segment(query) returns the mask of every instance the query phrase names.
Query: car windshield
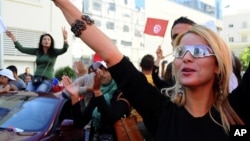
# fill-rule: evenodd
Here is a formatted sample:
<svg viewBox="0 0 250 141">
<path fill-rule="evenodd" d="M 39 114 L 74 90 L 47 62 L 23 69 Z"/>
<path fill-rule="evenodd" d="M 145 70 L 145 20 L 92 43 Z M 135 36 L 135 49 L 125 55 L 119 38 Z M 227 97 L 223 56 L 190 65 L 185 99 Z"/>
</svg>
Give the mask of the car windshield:
<svg viewBox="0 0 250 141">
<path fill-rule="evenodd" d="M 43 97 L 30 96 L 18 95 L 14 95 L 12 96 L 0 96 L 0 127 L 3 128 L 13 128 L 20 129 L 24 131 L 41 131 L 46 128 L 50 123 L 51 118 L 52 120 L 53 113 L 56 113 L 56 107 L 60 99 Z"/>
</svg>

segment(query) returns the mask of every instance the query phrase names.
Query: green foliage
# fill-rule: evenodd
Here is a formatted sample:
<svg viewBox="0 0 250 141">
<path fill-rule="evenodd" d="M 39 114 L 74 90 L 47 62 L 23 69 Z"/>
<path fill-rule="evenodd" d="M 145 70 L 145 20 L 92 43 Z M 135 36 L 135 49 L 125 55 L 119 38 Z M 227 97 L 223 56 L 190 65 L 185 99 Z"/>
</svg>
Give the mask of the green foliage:
<svg viewBox="0 0 250 141">
<path fill-rule="evenodd" d="M 71 67 L 67 66 L 65 67 L 59 68 L 59 69 L 55 71 L 55 77 L 59 79 L 60 81 L 63 79 L 61 79 L 63 75 L 69 76 L 71 79 L 75 79 L 76 75 L 75 72 Z"/>
<path fill-rule="evenodd" d="M 246 70 L 247 66 L 248 67 L 250 60 L 250 46 L 249 46 L 243 50 L 240 55 L 240 60 L 242 64 L 243 68 L 243 70 Z"/>
</svg>

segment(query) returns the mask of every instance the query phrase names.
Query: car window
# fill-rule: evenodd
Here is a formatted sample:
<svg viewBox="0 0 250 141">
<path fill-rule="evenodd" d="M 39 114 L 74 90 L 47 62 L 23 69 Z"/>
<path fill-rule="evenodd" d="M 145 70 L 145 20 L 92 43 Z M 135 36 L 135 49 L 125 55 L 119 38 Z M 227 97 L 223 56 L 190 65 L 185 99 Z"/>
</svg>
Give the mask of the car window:
<svg viewBox="0 0 250 141">
<path fill-rule="evenodd" d="M 44 129 L 48 126 L 49 126 L 50 120 L 52 119 L 53 113 L 56 113 L 56 109 L 58 102 L 59 104 L 59 99 L 53 98 L 41 97 L 19 96 L 12 96 L 14 97 L 6 96 L 1 96 L 0 99 L 0 127 L 6 127 L 6 128 L 10 127 L 17 128 L 21 129 L 25 131 L 40 131 Z"/>
</svg>

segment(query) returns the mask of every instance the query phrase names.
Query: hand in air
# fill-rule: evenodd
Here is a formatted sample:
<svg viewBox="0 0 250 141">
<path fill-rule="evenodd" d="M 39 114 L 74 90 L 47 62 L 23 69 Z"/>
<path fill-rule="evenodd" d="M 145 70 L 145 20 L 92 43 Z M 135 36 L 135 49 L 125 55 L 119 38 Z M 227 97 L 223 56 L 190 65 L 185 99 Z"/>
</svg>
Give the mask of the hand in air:
<svg viewBox="0 0 250 141">
<path fill-rule="evenodd" d="M 65 27 L 62 28 L 63 37 L 64 41 L 67 40 L 68 34 L 67 29 L 66 31 Z"/>
<path fill-rule="evenodd" d="M 98 90 L 100 90 L 101 84 L 101 79 L 103 72 L 99 69 L 97 69 L 95 73 L 97 74 L 95 75 L 94 80 L 93 91 Z"/>
<path fill-rule="evenodd" d="M 73 65 L 73 68 L 77 76 L 78 77 L 79 77 L 87 73 L 87 70 L 83 63 L 80 61 L 75 61 Z"/>
<path fill-rule="evenodd" d="M 156 54 L 158 59 L 163 59 L 164 58 L 162 48 L 161 50 L 161 46 L 158 46 L 157 51 L 156 49 Z"/>
<path fill-rule="evenodd" d="M 79 95 L 79 85 L 74 85 L 71 80 L 68 76 L 63 76 L 62 78 L 62 82 L 67 92 L 71 95 L 72 105 L 73 105 L 78 102 L 80 101 L 81 97 Z"/>
</svg>

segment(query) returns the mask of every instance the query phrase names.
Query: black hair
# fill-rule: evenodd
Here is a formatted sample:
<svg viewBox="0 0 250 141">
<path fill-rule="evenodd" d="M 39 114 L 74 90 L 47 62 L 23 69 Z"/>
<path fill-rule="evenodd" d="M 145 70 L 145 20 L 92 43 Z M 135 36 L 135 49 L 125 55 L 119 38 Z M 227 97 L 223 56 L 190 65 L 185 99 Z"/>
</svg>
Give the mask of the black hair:
<svg viewBox="0 0 250 141">
<path fill-rule="evenodd" d="M 88 68 L 88 73 L 90 73 L 94 71 L 93 64 L 91 64 Z"/>
<path fill-rule="evenodd" d="M 242 65 L 240 59 L 236 56 L 235 55 L 233 52 L 233 72 L 235 75 L 238 81 L 238 83 L 240 83 L 242 79 L 241 73 L 242 69 Z"/>
<path fill-rule="evenodd" d="M 154 57 L 152 55 L 148 54 L 146 55 L 141 59 L 140 66 L 142 69 L 143 70 L 152 70 L 154 66 Z"/>
<path fill-rule="evenodd" d="M 43 48 L 42 41 L 44 37 L 45 36 L 49 36 L 51 40 L 51 45 L 49 49 L 48 50 L 48 54 L 49 56 L 53 56 L 54 54 L 54 43 L 55 45 L 53 37 L 49 34 L 47 33 L 43 34 L 40 36 L 39 44 L 38 45 L 39 49 L 39 53 L 40 55 L 44 54 Z"/>
<path fill-rule="evenodd" d="M 192 25 L 197 24 L 195 22 L 190 19 L 189 19 L 186 17 L 180 16 L 182 17 L 180 17 L 174 21 L 174 22 L 171 28 L 171 36 L 172 40 L 176 38 L 177 37 L 172 37 L 172 31 L 175 25 L 180 24 L 187 24 Z"/>
<path fill-rule="evenodd" d="M 12 65 L 9 66 L 5 69 L 8 69 L 12 71 L 12 72 L 17 74 L 18 73 L 17 70 L 16 66 Z"/>
</svg>

